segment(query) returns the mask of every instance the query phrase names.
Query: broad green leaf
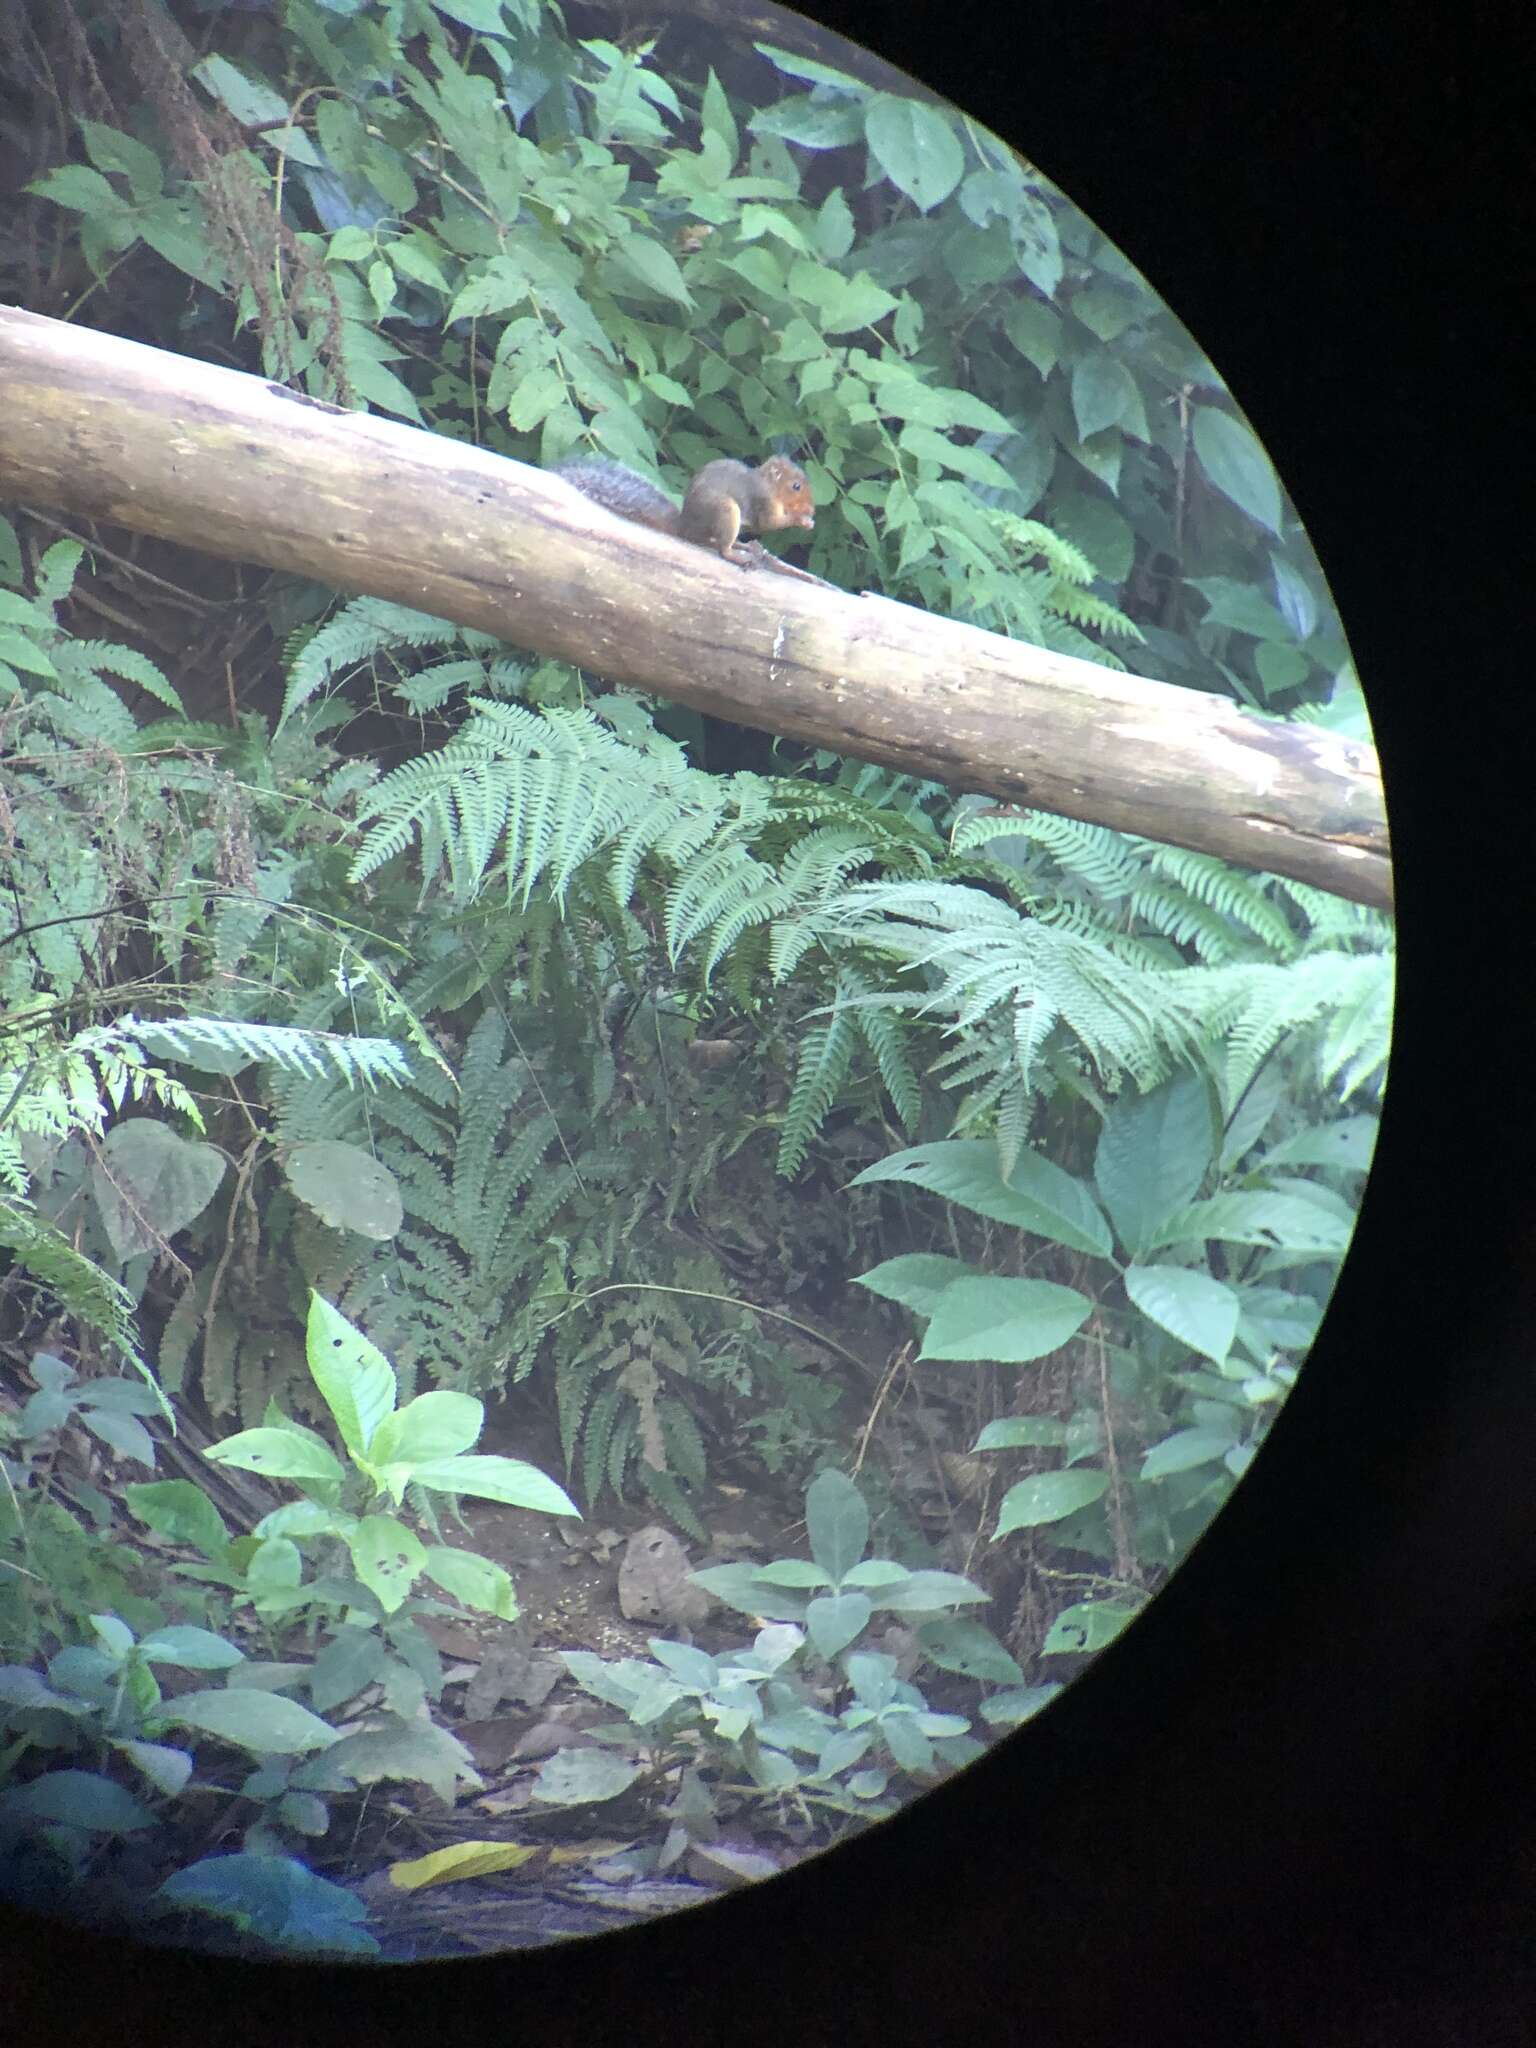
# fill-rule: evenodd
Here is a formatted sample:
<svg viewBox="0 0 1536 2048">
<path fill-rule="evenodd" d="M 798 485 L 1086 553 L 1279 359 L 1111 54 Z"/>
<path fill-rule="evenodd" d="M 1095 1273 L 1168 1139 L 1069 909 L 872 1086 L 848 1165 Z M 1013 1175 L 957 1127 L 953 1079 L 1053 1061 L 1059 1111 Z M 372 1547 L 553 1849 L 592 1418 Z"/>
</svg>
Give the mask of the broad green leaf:
<svg viewBox="0 0 1536 2048">
<path fill-rule="evenodd" d="M 900 1581 L 874 1590 L 873 1603 L 894 1613 L 911 1616 L 931 1616 L 960 1605 L 984 1603 L 988 1597 L 984 1590 L 961 1575 L 938 1569 L 926 1568 L 906 1572 Z"/>
<path fill-rule="evenodd" d="M 366 1903 L 344 1887 L 317 1876 L 295 1858 L 244 1851 L 209 1857 L 172 1873 L 154 1895 L 182 1910 L 198 1911 L 219 1918 L 277 1947 L 300 1954 L 343 1954 L 376 1957 L 380 1948 L 375 1936 L 358 1923 L 367 1916 Z"/>
<path fill-rule="evenodd" d="M 996 1145 L 989 1140 L 940 1140 L 890 1155 L 856 1176 L 851 1186 L 864 1186 L 890 1180 L 921 1187 L 973 1211 L 1093 1256 L 1108 1257 L 1113 1249 L 1109 1227 L 1087 1187 L 1049 1159 L 1027 1149 L 1021 1151 L 1006 1182 L 1001 1175 Z"/>
<path fill-rule="evenodd" d="M 167 1625 L 145 1636 L 139 1644 L 139 1654 L 147 1663 L 161 1662 L 192 1670 L 225 1670 L 243 1660 L 244 1652 L 217 1634 L 193 1625 Z"/>
<path fill-rule="evenodd" d="M 1193 1200 L 1210 1165 L 1217 1139 L 1209 1090 L 1198 1077 L 1183 1073 L 1144 1096 L 1128 1091 L 1113 1105 L 1101 1131 L 1094 1164 L 1095 1183 L 1123 1243 L 1134 1257 L 1146 1251 L 1171 1213 Z"/>
<path fill-rule="evenodd" d="M 372 1515 L 363 1517 L 347 1541 L 359 1578 L 373 1593 L 387 1613 L 393 1613 L 402 1605 L 423 1568 L 427 1554 L 424 1545 L 411 1529 L 392 1516 Z"/>
<path fill-rule="evenodd" d="M 232 1687 L 180 1695 L 163 1703 L 159 1717 L 167 1722 L 190 1726 L 256 1754 L 291 1755 L 325 1749 L 337 1740 L 336 1731 L 305 1707 L 274 1692 L 251 1688 Z"/>
<path fill-rule="evenodd" d="M 930 211 L 954 191 L 965 168 L 964 151 L 949 117 L 939 109 L 918 101 L 887 94 L 873 95 L 865 108 L 864 129 L 870 151 L 886 176 L 924 212 Z"/>
<path fill-rule="evenodd" d="M 661 297 L 689 310 L 694 303 L 675 258 L 662 242 L 644 235 L 631 235 L 616 243 L 608 260 L 609 268 L 620 273 L 619 295 L 623 296 L 624 275 L 640 288 L 645 299 Z"/>
<path fill-rule="evenodd" d="M 222 102 L 242 126 L 259 130 L 287 122 L 289 114 L 287 102 L 269 86 L 248 76 L 223 57 L 215 55 L 206 58 L 192 68 L 191 74 L 211 95 Z"/>
<path fill-rule="evenodd" d="M 816 1596 L 810 1601 L 806 1611 L 806 1629 L 810 1639 L 821 1656 L 830 1661 L 855 1640 L 868 1624 L 873 1610 L 869 1598 L 856 1590 L 842 1593 Z"/>
<path fill-rule="evenodd" d="M 370 1462 L 379 1465 L 394 1463 L 426 1463 L 452 1457 L 469 1449 L 479 1437 L 484 1421 L 484 1404 L 477 1398 L 454 1390 L 438 1389 L 420 1395 L 382 1419 L 369 1446 Z"/>
<path fill-rule="evenodd" d="M 143 1425 L 132 1415 L 119 1414 L 83 1405 L 79 1411 L 79 1420 L 116 1454 L 151 1468 L 155 1465 L 154 1445 Z"/>
<path fill-rule="evenodd" d="M 1222 1462 L 1236 1440 L 1236 1429 L 1192 1428 L 1179 1431 L 1152 1446 L 1144 1456 L 1140 1477 L 1144 1480 L 1155 1480 L 1204 1465 Z"/>
<path fill-rule="evenodd" d="M 989 1629 L 968 1617 L 949 1617 L 924 1623 L 917 1636 L 924 1655 L 939 1668 L 991 1684 L 1022 1686 L 1023 1674 L 1017 1663 Z"/>
<path fill-rule="evenodd" d="M 1077 1654 L 1097 1652 L 1114 1640 L 1140 1611 L 1140 1605 L 1118 1600 L 1078 1603 L 1062 1611 L 1053 1623 L 1042 1646 L 1042 1654 Z"/>
<path fill-rule="evenodd" d="M 183 1138 L 166 1124 L 148 1116 L 124 1118 L 108 1133 L 92 1171 L 93 1190 L 105 1229 L 120 1260 L 157 1249 L 168 1239 L 195 1219 L 211 1201 L 224 1175 L 226 1161 L 213 1146 Z"/>
<path fill-rule="evenodd" d="M 1273 533 L 1279 530 L 1281 514 L 1280 489 L 1273 467 L 1259 440 L 1243 420 L 1207 405 L 1195 409 L 1193 421 L 1193 442 L 1201 465 L 1211 482 L 1243 512 Z"/>
<path fill-rule="evenodd" d="M 312 1293 L 307 1328 L 307 1358 L 311 1374 L 335 1418 L 346 1448 L 355 1459 L 365 1456 L 380 1422 L 395 1409 L 397 1394 L 395 1373 L 380 1351 L 335 1308 L 317 1293 Z"/>
<path fill-rule="evenodd" d="M 984 1426 L 973 1448 L 977 1452 L 1004 1449 L 1041 1446 L 1060 1447 L 1067 1442 L 1067 1424 L 1056 1417 L 1033 1415 L 1016 1415 L 995 1419 Z"/>
<path fill-rule="evenodd" d="M 806 1491 L 806 1523 L 811 1552 L 816 1564 L 836 1582 L 862 1558 L 868 1542 L 869 1514 L 860 1491 L 843 1473 L 828 1469 L 818 1474 Z"/>
<path fill-rule="evenodd" d="M 0 1793 L 0 1818 L 19 1816 L 93 1832 L 126 1835 L 156 1824 L 154 1815 L 122 1787 L 105 1777 L 89 1771 L 65 1769 L 46 1772 L 22 1785 L 12 1785 Z"/>
<path fill-rule="evenodd" d="M 931 1316 L 942 1292 L 955 1281 L 976 1271 L 961 1260 L 941 1254 L 913 1253 L 890 1259 L 862 1274 L 854 1276 L 855 1282 L 881 1297 L 895 1302 L 926 1318 Z"/>
<path fill-rule="evenodd" d="M 1265 1166 L 1313 1164 L 1338 1167 L 1355 1172 L 1367 1172 L 1371 1164 L 1379 1128 L 1379 1118 L 1369 1115 L 1358 1115 L 1321 1125 L 1313 1125 L 1277 1145 L 1265 1154 Z"/>
<path fill-rule="evenodd" d="M 1068 1470 L 1035 1474 L 1010 1487 L 1001 1504 L 994 1540 L 1000 1539 L 1016 1529 L 1041 1526 L 1064 1519 L 1099 1500 L 1110 1486 L 1107 1473 L 1095 1470 Z"/>
<path fill-rule="evenodd" d="M 562 1748 L 542 1765 L 532 1789 L 532 1796 L 543 1803 L 570 1806 L 606 1802 L 625 1792 L 640 1776 L 642 1770 L 610 1752 L 591 1748 Z"/>
<path fill-rule="evenodd" d="M 537 1468 L 523 1461 L 499 1456 L 477 1454 L 427 1462 L 412 1467 L 411 1480 L 434 1489 L 472 1495 L 544 1513 L 579 1516 L 579 1511 L 564 1490 Z"/>
<path fill-rule="evenodd" d="M 1341 1252 L 1347 1248 L 1353 1225 L 1316 1200 L 1281 1192 L 1261 1190 L 1235 1190 L 1193 1204 L 1171 1215 L 1147 1248 L 1211 1239 L 1295 1251 Z"/>
<path fill-rule="evenodd" d="M 32 182 L 26 190 L 92 217 L 122 216 L 128 212 L 126 201 L 99 171 L 75 164 L 62 166 L 46 172 Z"/>
<path fill-rule="evenodd" d="M 1052 307 L 1024 297 L 1016 297 L 1011 300 L 1003 321 L 1003 331 L 1016 350 L 1028 360 L 1042 378 L 1047 378 L 1059 359 L 1061 347 L 1061 317 Z"/>
<path fill-rule="evenodd" d="M 516 1620 L 519 1612 L 513 1581 L 506 1571 L 491 1560 L 478 1554 L 445 1547 L 433 1547 L 426 1550 L 424 1565 L 426 1576 L 466 1605 L 508 1621 Z"/>
<path fill-rule="evenodd" d="M 204 1455 L 214 1461 L 261 1474 L 266 1477 L 340 1484 L 345 1472 L 334 1455 L 322 1445 L 305 1441 L 284 1430 L 262 1427 L 237 1433 L 207 1448 Z"/>
<path fill-rule="evenodd" d="M 1139 399 L 1134 381 L 1129 372 L 1118 359 L 1101 350 L 1082 357 L 1074 367 L 1071 386 L 1072 405 L 1079 435 L 1084 439 L 1107 428 L 1127 422 Z"/>
<path fill-rule="evenodd" d="M 753 1583 L 767 1586 L 821 1588 L 830 1586 L 833 1582 L 828 1572 L 809 1560 L 790 1558 L 775 1561 L 756 1568 Z M 847 1574 L 838 1574 L 840 1579 Z"/>
<path fill-rule="evenodd" d="M 1046 1356 L 1062 1347 L 1090 1316 L 1093 1302 L 1076 1290 L 1053 1282 L 978 1275 L 955 1282 L 941 1297 L 927 1329 L 919 1356 L 923 1359 L 975 1362 L 1022 1363 Z"/>
<path fill-rule="evenodd" d="M 692 1579 L 724 1603 L 742 1612 L 770 1622 L 798 1623 L 803 1620 L 807 1604 L 804 1592 L 794 1588 L 778 1587 L 759 1581 L 757 1569 L 746 1561 L 703 1569 L 689 1575 Z"/>
<path fill-rule="evenodd" d="M 130 1739 L 115 1742 L 113 1746 L 119 1753 L 128 1758 L 155 1789 L 170 1798 L 175 1798 L 184 1790 L 193 1771 L 195 1760 L 189 1752 L 169 1745 Z"/>
<path fill-rule="evenodd" d="M 403 1221 L 403 1204 L 399 1185 L 391 1171 L 361 1147 L 334 1140 L 316 1140 L 293 1146 L 285 1156 L 282 1169 L 294 1194 L 331 1228 L 354 1231 L 374 1241 L 386 1241 L 398 1233 Z"/>
<path fill-rule="evenodd" d="M 1235 1291 L 1205 1273 L 1177 1267 L 1131 1265 L 1123 1275 L 1128 1296 L 1143 1315 L 1193 1349 L 1220 1365 L 1230 1352 L 1238 1324 L 1241 1303 Z"/>
</svg>

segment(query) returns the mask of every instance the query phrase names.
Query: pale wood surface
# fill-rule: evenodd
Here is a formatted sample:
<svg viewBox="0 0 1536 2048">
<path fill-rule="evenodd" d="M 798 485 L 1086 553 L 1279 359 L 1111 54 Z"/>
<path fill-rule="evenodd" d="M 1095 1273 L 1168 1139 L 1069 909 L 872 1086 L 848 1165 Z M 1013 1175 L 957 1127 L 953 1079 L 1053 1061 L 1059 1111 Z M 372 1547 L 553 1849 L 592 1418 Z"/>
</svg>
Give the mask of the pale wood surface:
<svg viewBox="0 0 1536 2048">
<path fill-rule="evenodd" d="M 14 309 L 0 308 L 0 500 L 67 511 L 403 603 L 727 718 L 997 798 L 1119 828 L 1286 875 L 1380 908 L 1391 905 L 1390 861 L 1379 767 L 1371 747 L 1302 725 L 1267 722 L 1214 697 L 1108 670 L 888 601 L 749 570 L 607 514 L 554 477 L 434 433 L 322 404 L 260 379 Z"/>
</svg>

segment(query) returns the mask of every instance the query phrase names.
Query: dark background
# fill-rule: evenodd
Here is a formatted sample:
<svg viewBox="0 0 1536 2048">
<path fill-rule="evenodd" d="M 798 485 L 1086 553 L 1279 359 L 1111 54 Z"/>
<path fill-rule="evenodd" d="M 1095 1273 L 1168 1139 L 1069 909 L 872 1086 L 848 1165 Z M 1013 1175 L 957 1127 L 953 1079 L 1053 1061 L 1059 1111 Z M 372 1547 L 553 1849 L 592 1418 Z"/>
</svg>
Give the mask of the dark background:
<svg viewBox="0 0 1536 2048">
<path fill-rule="evenodd" d="M 1031 1729 L 899 1819 L 776 1884 L 613 1939 L 473 1965 L 369 1973 L 203 1964 L 0 1919 L 0 1999 L 16 2042 L 662 2043 L 1191 2042 L 1497 2047 L 1536 2040 L 1536 1544 L 1536 1206 L 1531 1193 L 1529 621 L 1536 584 L 1530 565 L 1530 320 L 1532 36 L 1514 9 L 921 1 L 857 7 L 807 0 L 803 12 L 863 41 L 1016 143 L 1134 259 L 1207 350 L 1272 454 L 1330 578 L 1377 724 L 1394 836 L 1401 938 L 1401 1007 L 1382 1140 L 1358 1235 L 1319 1342 L 1253 1473 L 1149 1615 Z"/>
</svg>

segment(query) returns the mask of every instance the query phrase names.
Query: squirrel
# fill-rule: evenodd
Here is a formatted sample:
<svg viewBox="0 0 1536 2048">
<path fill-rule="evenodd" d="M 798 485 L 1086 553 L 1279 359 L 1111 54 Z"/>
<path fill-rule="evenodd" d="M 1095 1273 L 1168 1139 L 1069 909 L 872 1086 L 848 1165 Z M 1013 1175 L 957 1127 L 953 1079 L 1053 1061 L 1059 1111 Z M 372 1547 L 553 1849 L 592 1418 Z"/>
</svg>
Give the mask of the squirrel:
<svg viewBox="0 0 1536 2048">
<path fill-rule="evenodd" d="M 714 550 L 724 558 L 746 568 L 771 559 L 761 547 L 741 543 L 740 534 L 814 527 L 814 499 L 805 473 L 785 457 L 774 454 L 754 468 L 730 457 L 707 462 L 692 478 L 680 509 L 644 478 L 621 465 L 604 460 L 574 459 L 559 464 L 553 472 L 599 505 L 621 517 Z"/>
</svg>

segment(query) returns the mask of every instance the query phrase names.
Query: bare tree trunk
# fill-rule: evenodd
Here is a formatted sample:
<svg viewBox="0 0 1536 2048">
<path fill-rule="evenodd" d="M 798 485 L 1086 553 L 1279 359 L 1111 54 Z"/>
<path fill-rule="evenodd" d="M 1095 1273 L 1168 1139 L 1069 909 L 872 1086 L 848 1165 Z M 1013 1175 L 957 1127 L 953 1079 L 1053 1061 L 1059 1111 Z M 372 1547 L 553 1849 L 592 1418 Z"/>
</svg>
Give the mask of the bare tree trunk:
<svg viewBox="0 0 1536 2048">
<path fill-rule="evenodd" d="M 973 791 L 1215 854 L 1383 908 L 1390 904 L 1389 853 L 1379 769 L 1372 748 L 1305 725 L 1268 722 L 1214 697 L 1119 673 L 890 602 L 739 567 L 603 512 L 558 479 L 445 437 L 324 404 L 263 380 L 17 310 L 0 308 L 0 498 L 58 508 L 410 605 L 733 720 Z"/>
</svg>

